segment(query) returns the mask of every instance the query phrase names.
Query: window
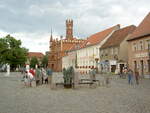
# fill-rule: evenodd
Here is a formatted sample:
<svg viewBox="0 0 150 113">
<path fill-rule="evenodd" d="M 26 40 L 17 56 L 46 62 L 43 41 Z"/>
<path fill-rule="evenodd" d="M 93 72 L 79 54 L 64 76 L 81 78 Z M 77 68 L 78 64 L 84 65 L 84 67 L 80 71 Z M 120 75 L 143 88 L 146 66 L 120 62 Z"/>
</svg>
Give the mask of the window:
<svg viewBox="0 0 150 113">
<path fill-rule="evenodd" d="M 137 51 L 137 44 L 135 43 L 133 43 L 133 51 Z"/>
<path fill-rule="evenodd" d="M 118 48 L 114 48 L 114 53 L 112 54 L 118 54 Z"/>
<path fill-rule="evenodd" d="M 105 48 L 105 54 L 109 53 L 108 52 L 107 48 L 106 50 Z"/>
<path fill-rule="evenodd" d="M 150 51 L 150 40 L 147 40 L 146 43 L 146 49 L 149 49 Z"/>
<path fill-rule="evenodd" d="M 103 50 L 100 50 L 100 53 L 103 54 Z"/>
<path fill-rule="evenodd" d="M 137 71 L 137 63 L 138 62 L 134 61 L 134 70 Z"/>
<path fill-rule="evenodd" d="M 88 52 L 86 48 L 86 56 L 88 56 Z"/>
<path fill-rule="evenodd" d="M 139 48 L 139 50 L 143 50 L 144 49 L 143 46 L 143 41 L 140 41 Z"/>
<path fill-rule="evenodd" d="M 113 56 L 114 52 L 114 49 L 112 47 L 111 49 L 111 53 Z"/>
<path fill-rule="evenodd" d="M 147 60 L 148 68 L 148 72 L 150 72 L 150 60 Z"/>
</svg>

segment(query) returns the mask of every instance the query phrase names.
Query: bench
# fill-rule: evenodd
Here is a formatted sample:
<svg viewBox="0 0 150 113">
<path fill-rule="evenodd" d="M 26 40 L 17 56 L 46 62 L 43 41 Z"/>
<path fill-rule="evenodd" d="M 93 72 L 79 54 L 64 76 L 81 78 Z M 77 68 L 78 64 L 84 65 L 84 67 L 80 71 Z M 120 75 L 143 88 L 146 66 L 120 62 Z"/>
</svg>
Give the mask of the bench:
<svg viewBox="0 0 150 113">
<path fill-rule="evenodd" d="M 89 79 L 81 79 L 79 82 L 79 84 L 87 84 L 91 85 L 94 84 L 93 81 L 92 81 Z"/>
<path fill-rule="evenodd" d="M 64 85 L 64 83 L 56 83 L 56 86 L 60 85 Z"/>
<path fill-rule="evenodd" d="M 94 83 L 92 82 L 79 82 L 79 84 L 88 84 L 92 85 Z"/>
<path fill-rule="evenodd" d="M 98 82 L 98 85 L 100 85 L 100 81 L 98 80 L 85 79 L 81 79 L 79 83 L 80 84 L 94 84 L 94 82 Z M 83 81 L 87 81 L 88 82 L 83 82 Z"/>
</svg>

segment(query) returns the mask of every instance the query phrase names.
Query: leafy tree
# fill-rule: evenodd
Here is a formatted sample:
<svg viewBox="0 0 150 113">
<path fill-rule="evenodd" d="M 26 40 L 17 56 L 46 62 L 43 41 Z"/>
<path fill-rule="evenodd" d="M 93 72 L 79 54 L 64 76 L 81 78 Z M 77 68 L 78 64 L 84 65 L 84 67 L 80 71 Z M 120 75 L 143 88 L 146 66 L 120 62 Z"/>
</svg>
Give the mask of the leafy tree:
<svg viewBox="0 0 150 113">
<path fill-rule="evenodd" d="M 11 65 L 11 67 L 15 68 L 19 65 L 24 65 L 27 59 L 27 54 L 28 50 L 26 48 L 22 47 L 21 46 L 21 40 L 17 40 L 13 37 L 9 35 L 5 36 L 7 37 L 0 38 L 0 64 L 5 64 L 7 63 Z"/>
<path fill-rule="evenodd" d="M 48 65 L 48 55 L 45 55 L 42 59 L 42 66 L 46 68 Z"/>
<path fill-rule="evenodd" d="M 30 61 L 30 67 L 35 68 L 36 65 L 39 65 L 38 59 L 36 57 L 32 57 Z"/>
</svg>

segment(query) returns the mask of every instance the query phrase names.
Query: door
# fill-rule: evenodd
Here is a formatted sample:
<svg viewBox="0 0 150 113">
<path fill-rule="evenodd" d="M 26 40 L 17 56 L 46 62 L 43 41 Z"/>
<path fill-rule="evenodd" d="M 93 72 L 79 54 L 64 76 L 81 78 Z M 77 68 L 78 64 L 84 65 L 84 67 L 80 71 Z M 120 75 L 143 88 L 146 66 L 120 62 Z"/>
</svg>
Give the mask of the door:
<svg viewBox="0 0 150 113">
<path fill-rule="evenodd" d="M 124 64 L 120 64 L 120 72 L 122 75 Z"/>
<path fill-rule="evenodd" d="M 111 72 L 115 72 L 116 68 L 116 65 L 111 65 Z"/>
<path fill-rule="evenodd" d="M 137 71 L 137 63 L 138 62 L 134 61 L 134 71 Z"/>
</svg>

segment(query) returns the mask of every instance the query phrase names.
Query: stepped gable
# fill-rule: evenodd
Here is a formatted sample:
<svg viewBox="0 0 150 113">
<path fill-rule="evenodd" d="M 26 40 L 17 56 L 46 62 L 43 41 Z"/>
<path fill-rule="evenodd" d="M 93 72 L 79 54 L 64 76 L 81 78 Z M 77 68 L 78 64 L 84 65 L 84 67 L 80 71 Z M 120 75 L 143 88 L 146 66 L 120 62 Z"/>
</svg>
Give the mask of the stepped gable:
<svg viewBox="0 0 150 113">
<path fill-rule="evenodd" d="M 150 35 L 150 11 L 149 13 L 139 25 L 136 29 L 131 35 L 128 39 L 128 41 L 131 40 L 137 39 L 142 37 Z"/>
<path fill-rule="evenodd" d="M 63 47 L 62 51 L 70 51 L 74 49 L 76 49 L 77 46 L 82 44 L 85 40 L 81 39 L 74 38 L 70 40 L 65 39 L 62 41 L 65 41 L 63 45 Z M 71 41 L 73 42 L 70 42 Z"/>
<path fill-rule="evenodd" d="M 132 25 L 125 27 L 114 32 L 109 38 L 102 46 L 101 49 L 108 48 L 108 47 L 117 46 L 130 34 L 136 29 L 136 26 Z"/>
</svg>

